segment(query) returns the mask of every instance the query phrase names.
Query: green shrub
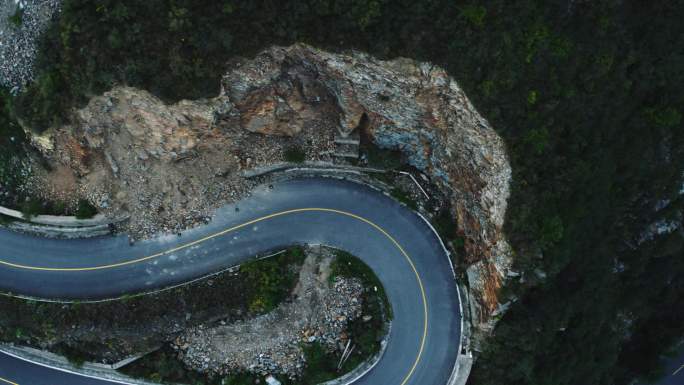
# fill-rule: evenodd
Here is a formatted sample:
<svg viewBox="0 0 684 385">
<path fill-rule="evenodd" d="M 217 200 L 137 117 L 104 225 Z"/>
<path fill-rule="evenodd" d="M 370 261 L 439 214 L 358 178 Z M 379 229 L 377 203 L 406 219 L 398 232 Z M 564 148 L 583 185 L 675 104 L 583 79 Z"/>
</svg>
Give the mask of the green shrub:
<svg viewBox="0 0 684 385">
<path fill-rule="evenodd" d="M 280 256 L 253 261 L 243 264 L 240 268 L 241 273 L 246 276 L 246 280 L 250 285 L 248 293 L 249 310 L 254 313 L 265 313 L 272 310 L 289 295 L 297 279 L 299 269 L 304 259 L 304 250 L 300 247 L 293 247 Z"/>
<path fill-rule="evenodd" d="M 60 354 L 66 358 L 71 364 L 78 368 L 82 367 L 85 362 L 90 358 L 88 354 L 76 348 L 67 345 L 62 343 L 56 347 L 56 353 Z"/>
<path fill-rule="evenodd" d="M 313 385 L 328 381 L 339 376 L 336 366 L 338 357 L 329 354 L 320 343 L 312 343 L 303 345 L 306 362 L 307 363 L 303 373 L 303 378 L 302 385 Z"/>
<path fill-rule="evenodd" d="M 389 170 L 396 170 L 402 168 L 404 165 L 403 157 L 400 151 L 396 150 L 383 149 L 372 143 L 362 143 L 361 150 L 367 157 L 368 162 L 368 166 Z"/>
<path fill-rule="evenodd" d="M 456 221 L 448 210 L 445 209 L 440 212 L 438 216 L 434 220 L 434 226 L 441 238 L 445 241 L 453 240 L 457 238 L 457 225 Z"/>
<path fill-rule="evenodd" d="M 305 161 L 306 157 L 305 151 L 299 147 L 294 146 L 287 148 L 284 152 L 284 157 L 287 162 L 298 163 L 302 163 Z"/>
<path fill-rule="evenodd" d="M 32 198 L 22 203 L 21 207 L 21 211 L 25 219 L 28 220 L 42 213 L 42 201 Z"/>
<path fill-rule="evenodd" d="M 404 203 L 407 206 L 413 210 L 418 210 L 418 204 L 409 194 L 398 188 L 393 188 L 390 193 L 392 197 L 393 197 L 400 202 Z"/>
<path fill-rule="evenodd" d="M 370 267 L 357 258 L 345 252 L 337 250 L 336 256 L 331 265 L 331 280 L 338 276 L 360 279 L 366 289 L 363 294 L 362 303 L 362 314 L 371 316 L 370 320 L 364 322 L 361 317 L 348 323 L 347 328 L 348 334 L 356 346 L 355 352 L 351 355 L 342 368 L 341 373 L 347 372 L 358 366 L 361 362 L 379 351 L 381 347 L 380 343 L 387 333 L 387 323 L 392 317 L 392 309 L 381 282 Z"/>
<path fill-rule="evenodd" d="M 466 5 L 461 8 L 461 16 L 466 20 L 472 25 L 478 27 L 484 26 L 484 21 L 487 11 L 485 7 L 477 5 Z"/>
<path fill-rule="evenodd" d="M 81 199 L 78 203 L 77 209 L 75 215 L 77 219 L 86 219 L 91 218 L 97 214 L 97 209 L 91 204 L 87 200 Z"/>
<path fill-rule="evenodd" d="M 66 211 L 66 205 L 65 203 L 61 201 L 57 201 L 52 204 L 52 213 L 55 215 L 65 215 Z"/>
<path fill-rule="evenodd" d="M 8 17 L 9 22 L 15 26 L 18 27 L 22 25 L 23 19 L 24 10 L 22 8 L 18 7 L 17 6 L 15 13 Z"/>
</svg>

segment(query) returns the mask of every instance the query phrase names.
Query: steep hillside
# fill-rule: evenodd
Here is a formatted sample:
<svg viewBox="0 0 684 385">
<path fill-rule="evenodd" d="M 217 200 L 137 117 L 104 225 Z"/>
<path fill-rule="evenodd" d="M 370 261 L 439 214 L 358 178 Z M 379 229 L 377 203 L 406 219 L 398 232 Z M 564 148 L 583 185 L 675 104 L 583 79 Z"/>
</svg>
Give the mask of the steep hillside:
<svg viewBox="0 0 684 385">
<path fill-rule="evenodd" d="M 300 41 L 333 51 L 354 48 L 382 58 L 408 57 L 438 64 L 461 85 L 479 111 L 504 140 L 513 173 L 504 231 L 514 251 L 513 276 L 504 288 L 489 287 L 501 301 L 511 302 L 476 364 L 472 384 L 600 384 L 629 383 L 634 376 L 654 371 L 660 354 L 684 334 L 680 301 L 684 294 L 684 277 L 681 205 L 683 150 L 684 58 L 684 4 L 681 0 L 635 1 L 483 1 L 389 1 L 385 0 L 331 1 L 213 1 L 199 6 L 192 0 L 155 0 L 140 2 L 66 0 L 60 20 L 45 38 L 35 84 L 11 103 L 13 111 L 36 130 L 69 120 L 73 108 L 82 109 L 93 95 L 100 95 L 119 83 L 144 89 L 167 102 L 216 96 L 231 57 L 248 57 L 274 44 L 287 45 Z"/>
</svg>

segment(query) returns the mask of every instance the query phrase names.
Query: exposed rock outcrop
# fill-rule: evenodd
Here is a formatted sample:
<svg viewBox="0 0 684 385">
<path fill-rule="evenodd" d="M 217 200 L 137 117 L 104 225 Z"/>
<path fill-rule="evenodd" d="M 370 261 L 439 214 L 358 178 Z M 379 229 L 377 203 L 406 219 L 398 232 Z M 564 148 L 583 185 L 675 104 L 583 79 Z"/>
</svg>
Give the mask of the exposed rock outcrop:
<svg viewBox="0 0 684 385">
<path fill-rule="evenodd" d="M 178 336 L 174 343 L 174 349 L 178 350 L 181 360 L 188 366 L 200 371 L 221 375 L 245 371 L 262 375 L 277 374 L 295 379 L 300 375 L 306 363 L 303 347 L 308 343 L 316 342 L 327 350 L 342 352 L 350 337 L 347 330 L 347 323 L 363 316 L 363 291 L 367 290 L 359 279 L 339 276 L 330 279 L 330 264 L 334 258 L 331 250 L 326 249 L 319 255 L 310 250 L 299 274 L 299 280 L 290 301 L 283 302 L 273 311 L 256 317 L 220 325 L 202 325 L 185 331 Z"/>
<path fill-rule="evenodd" d="M 296 143 L 306 149 L 307 159 L 327 160 L 336 139 L 360 135 L 381 147 L 403 151 L 412 165 L 431 177 L 433 183 L 450 196 L 460 235 L 464 237 L 473 319 L 479 330 L 491 329 L 492 314 L 499 308 L 498 293 L 510 267 L 510 249 L 502 232 L 508 197 L 511 172 L 503 142 L 476 110 L 454 80 L 440 67 L 405 59 L 382 61 L 362 53 L 340 54 L 326 52 L 304 45 L 268 48 L 254 58 L 234 60 L 222 80 L 220 95 L 211 100 L 185 101 L 169 106 L 145 92 L 128 88 L 117 88 L 93 100 L 77 114 L 76 124 L 53 131 L 46 151 L 53 159 L 70 164 L 90 190 L 99 189 L 112 198 L 115 209 L 130 209 L 134 224 L 139 210 L 162 212 L 162 219 L 170 221 L 193 210 L 202 211 L 239 196 L 234 190 L 247 190 L 237 171 L 282 160 L 285 147 Z"/>
<path fill-rule="evenodd" d="M 336 116 L 338 133 L 343 137 L 362 129 L 380 147 L 400 150 L 407 155 L 410 163 L 427 174 L 450 195 L 461 234 L 465 237 L 466 259 L 469 264 L 468 273 L 472 292 L 474 320 L 482 330 L 491 328 L 490 315 L 499 307 L 497 293 L 510 266 L 510 248 L 502 234 L 502 230 L 509 192 L 511 173 L 503 142 L 476 110 L 454 80 L 442 68 L 406 59 L 382 61 L 361 53 L 343 55 L 325 52 L 301 44 L 286 48 L 276 47 L 261 53 L 255 58 L 235 63 L 222 82 L 222 94 L 232 102 L 240 115 L 263 123 L 259 132 L 296 134 L 296 130 L 283 130 L 281 121 L 268 112 L 265 119 L 255 118 L 254 100 L 261 95 L 270 96 L 262 101 L 270 105 L 273 97 L 286 107 L 287 122 L 298 122 L 320 113 L 331 113 Z M 320 104 L 329 106 L 332 111 L 321 109 Z"/>
<path fill-rule="evenodd" d="M 34 65 L 37 55 L 37 42 L 42 33 L 46 30 L 53 17 L 61 11 L 61 0 L 3 0 L 0 4 L 0 85 L 6 87 L 14 93 L 34 79 Z"/>
</svg>

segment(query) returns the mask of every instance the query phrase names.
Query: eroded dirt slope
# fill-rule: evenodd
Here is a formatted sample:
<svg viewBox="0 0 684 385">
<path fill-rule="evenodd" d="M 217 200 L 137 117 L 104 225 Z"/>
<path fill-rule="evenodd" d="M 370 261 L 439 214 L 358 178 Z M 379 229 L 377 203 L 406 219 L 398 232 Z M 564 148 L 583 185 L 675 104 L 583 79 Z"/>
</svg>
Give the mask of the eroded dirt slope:
<svg viewBox="0 0 684 385">
<path fill-rule="evenodd" d="M 66 165 L 73 173 L 77 190 L 111 215 L 127 212 L 131 217 L 127 230 L 142 237 L 163 230 L 172 231 L 201 222 L 214 208 L 248 193 L 251 184 L 241 176 L 241 171 L 282 161 L 286 149 L 296 146 L 304 151 L 306 159 L 330 161 L 340 141 L 366 138 L 380 147 L 402 151 L 412 165 L 423 172 L 450 198 L 459 233 L 464 238 L 473 320 L 480 330 L 490 330 L 492 317 L 499 307 L 497 294 L 510 268 L 510 249 L 502 232 L 508 197 L 511 172 L 503 143 L 485 119 L 479 115 L 464 93 L 446 71 L 433 65 L 406 59 L 382 61 L 361 53 L 334 54 L 300 44 L 287 47 L 272 47 L 249 59 L 239 59 L 227 64 L 228 69 L 222 80 L 220 94 L 214 99 L 189 101 L 166 105 L 145 91 L 120 86 L 92 99 L 86 107 L 74 113 L 73 125 L 49 129 L 45 135 L 32 138 L 54 165 Z"/>
</svg>

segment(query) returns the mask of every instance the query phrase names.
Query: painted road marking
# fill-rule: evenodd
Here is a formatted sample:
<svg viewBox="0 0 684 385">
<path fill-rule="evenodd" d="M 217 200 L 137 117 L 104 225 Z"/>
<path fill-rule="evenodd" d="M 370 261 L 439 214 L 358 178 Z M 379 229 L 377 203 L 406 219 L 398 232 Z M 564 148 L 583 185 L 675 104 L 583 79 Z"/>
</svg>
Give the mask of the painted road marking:
<svg viewBox="0 0 684 385">
<path fill-rule="evenodd" d="M 3 265 L 19 269 L 61 272 L 78 272 L 109 269 L 148 261 L 177 251 L 182 250 L 235 231 L 266 220 L 287 215 L 305 212 L 324 212 L 337 214 L 353 218 L 369 225 L 389 239 L 405 258 L 414 272 L 420 289 L 423 306 L 424 320 L 423 331 L 417 356 L 410 370 L 403 380 L 400 385 L 405 385 L 409 380 L 415 371 L 422 357 L 428 330 L 428 312 L 427 301 L 424 287 L 422 281 L 413 261 L 401 245 L 386 231 L 381 227 L 373 222 L 365 218 L 352 213 L 340 210 L 324 208 L 301 208 L 278 212 L 257 218 L 210 235 L 194 241 L 183 244 L 165 251 L 148 256 L 112 264 L 78 268 L 74 267 L 56 268 L 23 265 L 0 260 L 0 265 Z M 18 385 L 18 384 L 7 382 L 12 385 Z"/>
<path fill-rule="evenodd" d="M 681 366 L 671 374 L 674 376 L 678 374 L 677 373 L 681 371 L 683 368 L 684 370 L 684 364 L 681 365 L 683 366 Z"/>
<path fill-rule="evenodd" d="M 20 385 L 16 383 L 8 380 L 1 377 L 0 378 L 0 382 L 12 385 Z"/>
</svg>

